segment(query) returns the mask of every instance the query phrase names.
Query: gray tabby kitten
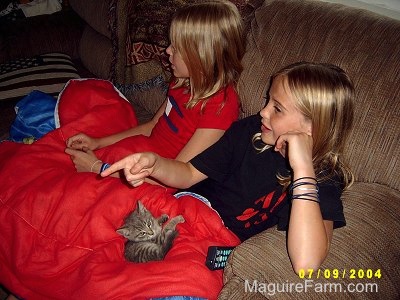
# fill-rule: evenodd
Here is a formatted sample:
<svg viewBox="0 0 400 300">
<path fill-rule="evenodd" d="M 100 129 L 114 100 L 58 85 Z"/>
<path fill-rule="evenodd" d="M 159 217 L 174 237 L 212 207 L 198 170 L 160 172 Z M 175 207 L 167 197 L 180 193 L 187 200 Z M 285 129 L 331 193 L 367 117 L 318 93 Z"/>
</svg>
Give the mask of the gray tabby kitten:
<svg viewBox="0 0 400 300">
<path fill-rule="evenodd" d="M 155 218 L 144 206 L 139 200 L 136 209 L 126 218 L 123 226 L 116 231 L 118 233 L 128 239 L 125 245 L 125 250 L 124 255 L 127 260 L 140 263 L 155 260 L 162 260 L 172 246 L 173 241 L 178 234 L 178 232 L 175 228 L 178 223 L 184 223 L 184 218 L 180 215 L 173 218 L 163 228 L 162 225 L 168 220 L 168 216 L 165 213 L 158 218 Z"/>
</svg>

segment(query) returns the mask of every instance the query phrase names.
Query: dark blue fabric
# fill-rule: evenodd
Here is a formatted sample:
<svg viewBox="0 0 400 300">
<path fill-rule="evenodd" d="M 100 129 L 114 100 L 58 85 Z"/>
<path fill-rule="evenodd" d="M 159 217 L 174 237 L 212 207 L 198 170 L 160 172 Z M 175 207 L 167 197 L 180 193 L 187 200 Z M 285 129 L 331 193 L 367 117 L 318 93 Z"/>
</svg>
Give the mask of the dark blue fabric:
<svg viewBox="0 0 400 300">
<path fill-rule="evenodd" d="M 16 112 L 16 118 L 11 127 L 10 132 L 10 140 L 17 142 L 23 142 L 24 138 L 33 138 L 37 140 L 50 131 L 55 129 L 55 122 L 54 113 L 57 100 L 53 97 L 40 91 L 35 90 L 30 93 L 19 101 L 15 106 Z"/>
</svg>

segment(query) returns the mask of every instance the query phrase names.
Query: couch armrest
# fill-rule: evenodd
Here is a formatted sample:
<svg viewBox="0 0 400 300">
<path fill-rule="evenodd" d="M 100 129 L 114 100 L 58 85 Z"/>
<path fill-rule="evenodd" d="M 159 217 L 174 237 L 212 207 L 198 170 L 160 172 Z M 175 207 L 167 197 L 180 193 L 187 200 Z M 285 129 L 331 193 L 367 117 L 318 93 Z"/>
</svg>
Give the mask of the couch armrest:
<svg viewBox="0 0 400 300">
<path fill-rule="evenodd" d="M 400 277 L 400 255 L 399 251 L 400 239 L 399 235 L 400 229 L 400 197 L 399 192 L 383 185 L 368 183 L 356 183 L 347 191 L 343 194 L 344 208 L 347 223 L 347 227 L 335 230 L 330 252 L 321 269 L 320 278 L 312 277 L 307 293 L 294 291 L 282 293 L 275 296 L 279 299 L 332 299 L 339 290 L 321 293 L 316 290 L 320 284 L 328 283 L 337 289 L 353 288 L 349 284 L 361 284 L 357 288 L 363 288 L 378 289 L 378 293 L 374 292 L 362 292 L 363 299 L 399 299 L 400 291 L 398 284 Z M 234 296 L 244 297 L 253 294 L 255 300 L 262 296 L 269 298 L 273 294 L 271 285 L 269 290 L 265 290 L 263 284 L 301 284 L 305 287 L 304 280 L 295 274 L 290 263 L 286 248 L 286 237 L 284 233 L 272 228 L 251 238 L 238 246 L 230 257 L 224 273 L 225 285 L 218 299 L 230 299 Z M 355 294 L 343 291 L 340 295 L 341 299 L 354 298 Z M 355 270 L 353 279 L 350 278 L 351 268 Z M 333 273 L 334 268 L 339 271 L 338 278 Z M 376 270 L 380 270 L 380 278 L 377 277 Z M 367 275 L 367 269 L 372 270 L 372 274 Z M 246 293 L 246 279 L 248 284 Z M 253 287 L 259 287 L 257 291 Z"/>
</svg>

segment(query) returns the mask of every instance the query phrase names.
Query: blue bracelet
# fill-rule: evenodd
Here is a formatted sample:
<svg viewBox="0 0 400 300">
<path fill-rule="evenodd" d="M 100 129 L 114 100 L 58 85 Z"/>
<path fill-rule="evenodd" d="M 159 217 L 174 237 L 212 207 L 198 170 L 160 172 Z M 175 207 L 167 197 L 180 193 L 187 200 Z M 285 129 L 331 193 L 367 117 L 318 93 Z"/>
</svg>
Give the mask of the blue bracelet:
<svg viewBox="0 0 400 300">
<path fill-rule="evenodd" d="M 100 169 L 100 173 L 101 173 L 105 170 L 109 168 L 111 165 L 107 163 L 103 163 Z"/>
</svg>

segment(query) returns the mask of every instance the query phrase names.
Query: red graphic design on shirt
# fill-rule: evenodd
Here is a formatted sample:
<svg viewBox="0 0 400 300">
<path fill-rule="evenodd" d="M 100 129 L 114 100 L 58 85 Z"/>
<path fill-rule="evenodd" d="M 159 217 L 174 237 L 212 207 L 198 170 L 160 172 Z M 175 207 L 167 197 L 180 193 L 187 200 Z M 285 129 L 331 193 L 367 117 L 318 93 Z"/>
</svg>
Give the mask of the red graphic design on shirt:
<svg viewBox="0 0 400 300">
<path fill-rule="evenodd" d="M 245 209 L 241 215 L 235 218 L 240 221 L 245 222 L 244 227 L 248 228 L 252 225 L 257 225 L 267 220 L 269 216 L 278 205 L 282 202 L 286 195 L 286 192 L 282 193 L 282 194 L 278 199 L 274 205 L 272 202 L 275 192 L 275 190 L 269 194 L 261 197 L 254 202 L 254 206 L 250 208 Z"/>
</svg>

